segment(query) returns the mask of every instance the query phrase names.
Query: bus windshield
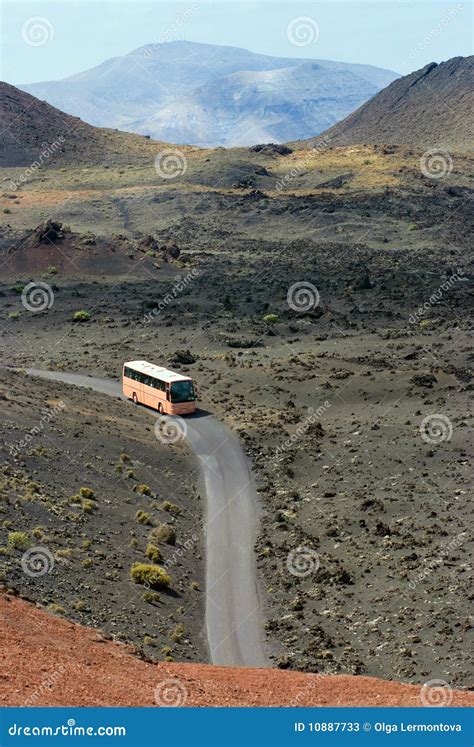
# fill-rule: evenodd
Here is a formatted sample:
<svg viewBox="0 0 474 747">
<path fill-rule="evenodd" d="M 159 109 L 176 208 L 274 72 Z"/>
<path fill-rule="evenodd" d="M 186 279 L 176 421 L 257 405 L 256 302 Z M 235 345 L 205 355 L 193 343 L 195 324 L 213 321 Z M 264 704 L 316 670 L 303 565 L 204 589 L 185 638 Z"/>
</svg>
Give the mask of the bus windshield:
<svg viewBox="0 0 474 747">
<path fill-rule="evenodd" d="M 193 382 L 191 381 L 184 380 L 182 381 L 173 382 L 171 386 L 171 403 L 178 403 L 183 402 L 192 401 L 196 400 Z"/>
</svg>

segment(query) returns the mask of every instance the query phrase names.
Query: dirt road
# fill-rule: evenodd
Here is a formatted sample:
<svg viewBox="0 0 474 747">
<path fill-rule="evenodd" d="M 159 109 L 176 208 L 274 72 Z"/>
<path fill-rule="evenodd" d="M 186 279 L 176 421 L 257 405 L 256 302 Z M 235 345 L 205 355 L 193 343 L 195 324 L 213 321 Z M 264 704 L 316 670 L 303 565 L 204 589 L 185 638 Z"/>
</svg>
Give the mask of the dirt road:
<svg viewBox="0 0 474 747">
<path fill-rule="evenodd" d="M 259 666 L 268 665 L 263 649 L 261 611 L 257 588 L 254 554 L 254 543 L 258 519 L 255 488 L 246 458 L 236 437 L 224 426 L 207 413 L 200 411 L 183 422 L 186 436 L 200 463 L 201 476 L 206 498 L 206 626 L 211 662 L 218 665 Z M 76 374 L 34 369 L 27 369 L 29 375 L 89 388 L 109 396 L 123 397 L 119 382 Z M 157 414 L 150 409 L 150 414 L 157 418 Z"/>
</svg>

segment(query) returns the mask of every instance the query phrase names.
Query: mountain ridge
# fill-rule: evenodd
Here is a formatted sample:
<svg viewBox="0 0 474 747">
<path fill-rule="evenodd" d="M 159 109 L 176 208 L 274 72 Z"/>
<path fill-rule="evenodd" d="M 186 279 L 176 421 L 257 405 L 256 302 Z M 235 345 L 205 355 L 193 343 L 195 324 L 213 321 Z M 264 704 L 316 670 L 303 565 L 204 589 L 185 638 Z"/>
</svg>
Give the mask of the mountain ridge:
<svg viewBox="0 0 474 747">
<path fill-rule="evenodd" d="M 363 144 L 388 144 L 413 146 L 425 148 L 434 147 L 465 151 L 473 150 L 474 143 L 471 122 L 474 109 L 474 56 L 466 57 L 456 57 L 440 63 L 429 63 L 422 68 L 393 82 L 347 117 L 318 136 L 309 140 L 305 147 L 311 147 L 324 140 L 330 141 L 331 146 Z"/>
<path fill-rule="evenodd" d="M 96 126 L 118 128 L 181 144 L 190 143 L 204 147 L 250 145 L 259 141 L 251 138 L 251 132 L 280 142 L 317 134 L 345 116 L 376 93 L 387 83 L 397 78 L 397 73 L 370 65 L 301 58 L 272 57 L 251 52 L 241 48 L 181 41 L 141 47 L 125 55 L 107 60 L 94 67 L 61 80 L 19 85 L 20 89 Z M 284 110 L 292 89 L 310 105 L 295 111 L 290 127 L 286 127 L 285 118 L 265 103 L 268 92 L 260 74 L 286 70 L 279 77 L 276 105 Z M 246 73 L 242 86 L 253 86 L 252 106 L 240 107 L 238 92 L 229 106 L 215 97 L 216 87 L 224 92 L 236 86 L 238 80 L 230 76 Z M 327 83 L 327 94 L 322 100 L 311 94 L 311 87 L 317 90 L 323 80 Z M 293 71 L 298 68 L 305 80 L 300 84 Z M 183 113 L 188 106 L 193 110 L 188 119 Z M 170 119 L 176 123 L 171 131 L 167 123 Z M 246 123 L 244 127 L 238 125 L 242 120 Z M 334 83 L 329 85 L 332 76 Z"/>
</svg>

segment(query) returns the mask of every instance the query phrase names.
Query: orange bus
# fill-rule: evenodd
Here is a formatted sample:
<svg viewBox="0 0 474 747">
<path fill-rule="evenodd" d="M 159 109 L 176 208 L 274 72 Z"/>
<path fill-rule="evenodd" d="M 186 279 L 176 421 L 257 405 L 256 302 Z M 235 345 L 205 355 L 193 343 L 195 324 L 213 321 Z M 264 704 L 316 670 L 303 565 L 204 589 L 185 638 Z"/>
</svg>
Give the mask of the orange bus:
<svg viewBox="0 0 474 747">
<path fill-rule="evenodd" d="M 193 414 L 196 408 L 195 403 L 196 395 L 192 379 L 188 377 L 145 361 L 131 361 L 124 363 L 122 377 L 123 394 L 136 403 L 140 403 L 156 409 L 161 413 L 177 415 Z"/>
</svg>

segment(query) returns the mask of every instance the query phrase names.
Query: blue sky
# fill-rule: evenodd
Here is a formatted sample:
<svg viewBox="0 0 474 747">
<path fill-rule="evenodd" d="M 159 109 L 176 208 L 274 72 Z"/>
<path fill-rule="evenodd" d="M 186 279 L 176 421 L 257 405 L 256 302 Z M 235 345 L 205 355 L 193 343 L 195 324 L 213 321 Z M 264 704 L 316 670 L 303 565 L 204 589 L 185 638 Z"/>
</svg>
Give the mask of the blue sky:
<svg viewBox="0 0 474 747">
<path fill-rule="evenodd" d="M 320 58 L 372 64 L 406 74 L 432 61 L 439 62 L 454 56 L 472 54 L 472 4 L 468 2 L 446 2 L 439 0 L 420 2 L 397 1 L 350 2 L 321 2 L 275 1 L 243 2 L 239 0 L 183 0 L 179 2 L 132 2 L 128 0 L 40 2 L 15 1 L 2 4 L 2 29 L 1 78 L 11 83 L 25 83 L 62 78 L 94 66 L 108 58 L 124 54 L 140 46 L 165 38 L 239 46 L 265 54 L 293 57 Z M 310 37 L 296 37 L 298 44 L 292 42 L 288 30 L 291 22 L 303 17 Z M 36 37 L 34 27 L 36 18 L 40 19 Z"/>
</svg>

